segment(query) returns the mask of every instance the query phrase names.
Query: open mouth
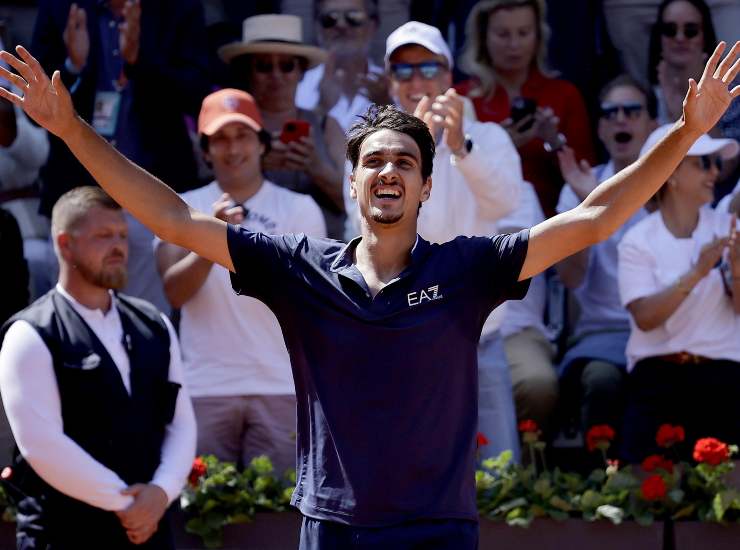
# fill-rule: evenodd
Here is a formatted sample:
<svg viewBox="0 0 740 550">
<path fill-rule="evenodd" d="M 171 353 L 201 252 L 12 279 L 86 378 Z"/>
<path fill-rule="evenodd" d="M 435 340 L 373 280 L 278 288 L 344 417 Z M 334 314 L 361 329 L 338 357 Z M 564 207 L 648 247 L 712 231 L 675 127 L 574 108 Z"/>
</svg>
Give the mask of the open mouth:
<svg viewBox="0 0 740 550">
<path fill-rule="evenodd" d="M 400 199 L 401 195 L 401 191 L 397 188 L 387 187 L 379 187 L 375 190 L 374 195 L 375 197 L 382 200 L 393 200 Z"/>
<path fill-rule="evenodd" d="M 616 133 L 614 138 L 617 143 L 624 144 L 629 143 L 632 139 L 633 135 L 627 132 L 619 132 L 617 133 Z"/>
</svg>

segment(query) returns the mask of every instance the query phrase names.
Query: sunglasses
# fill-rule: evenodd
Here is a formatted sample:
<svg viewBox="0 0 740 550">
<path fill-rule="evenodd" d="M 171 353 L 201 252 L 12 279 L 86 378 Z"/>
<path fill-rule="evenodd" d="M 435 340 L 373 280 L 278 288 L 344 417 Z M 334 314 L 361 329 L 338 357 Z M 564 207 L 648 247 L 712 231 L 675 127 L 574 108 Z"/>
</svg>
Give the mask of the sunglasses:
<svg viewBox="0 0 740 550">
<path fill-rule="evenodd" d="M 343 19 L 347 26 L 355 28 L 362 26 L 367 21 L 368 17 L 365 11 L 353 9 L 351 10 L 335 10 L 326 12 L 319 14 L 318 19 L 321 26 L 325 29 L 333 28 L 338 25 L 339 21 Z"/>
<path fill-rule="evenodd" d="M 275 64 L 271 61 L 256 59 L 253 65 L 255 72 L 262 74 L 268 74 L 273 72 Z M 292 73 L 298 65 L 296 58 L 277 62 L 277 66 L 282 73 L 287 74 Z"/>
<path fill-rule="evenodd" d="M 702 170 L 707 172 L 711 170 L 712 166 L 715 166 L 720 173 L 723 167 L 723 159 L 718 155 L 702 155 L 698 157 L 700 161 L 700 166 Z"/>
<path fill-rule="evenodd" d="M 412 80 L 414 73 L 418 74 L 425 80 L 431 80 L 437 77 L 446 67 L 441 63 L 437 61 L 429 61 L 415 64 L 407 63 L 397 63 L 391 64 L 390 70 L 392 75 L 396 80 L 404 82 Z"/>
<path fill-rule="evenodd" d="M 619 112 L 621 111 L 626 119 L 634 119 L 638 118 L 644 109 L 643 105 L 637 102 L 622 103 L 621 104 L 605 102 L 600 105 L 600 116 L 605 119 L 610 120 L 615 120 L 617 117 Z"/>
<path fill-rule="evenodd" d="M 660 31 L 661 35 L 667 38 L 675 38 L 678 34 L 679 28 L 680 28 L 678 24 L 673 22 L 664 22 L 660 24 Z M 701 26 L 697 23 L 687 23 L 682 26 L 682 33 L 685 38 L 690 39 L 697 37 L 701 31 Z"/>
</svg>

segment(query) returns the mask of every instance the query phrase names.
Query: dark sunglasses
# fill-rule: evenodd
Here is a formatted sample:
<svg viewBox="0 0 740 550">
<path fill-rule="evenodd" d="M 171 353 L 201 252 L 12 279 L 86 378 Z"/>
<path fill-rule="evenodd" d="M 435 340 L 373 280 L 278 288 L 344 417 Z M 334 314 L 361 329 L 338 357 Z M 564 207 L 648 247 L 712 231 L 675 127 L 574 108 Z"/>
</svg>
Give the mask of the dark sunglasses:
<svg viewBox="0 0 740 550">
<path fill-rule="evenodd" d="M 407 63 L 397 63 L 391 64 L 390 70 L 392 75 L 396 80 L 403 81 L 410 81 L 415 73 L 419 74 L 423 79 L 428 80 L 436 78 L 445 68 L 443 64 L 437 61 L 429 61 L 415 64 Z"/>
<path fill-rule="evenodd" d="M 643 105 L 636 102 L 632 102 L 619 104 L 615 103 L 606 102 L 601 104 L 600 109 L 600 116 L 605 119 L 610 120 L 615 120 L 617 117 L 619 112 L 622 111 L 626 119 L 634 119 L 638 118 L 644 109 Z"/>
<path fill-rule="evenodd" d="M 367 14 L 361 10 L 351 9 L 353 10 L 336 10 L 324 12 L 318 15 L 318 20 L 321 26 L 325 29 L 333 28 L 343 19 L 348 26 L 357 28 L 363 25 L 368 18 Z"/>
<path fill-rule="evenodd" d="M 716 167 L 719 172 L 721 172 L 723 167 L 723 159 L 718 155 L 703 155 L 699 156 L 700 166 L 703 171 L 710 171 L 713 165 Z"/>
<path fill-rule="evenodd" d="M 679 24 L 672 22 L 664 22 L 660 24 L 660 31 L 661 35 L 667 38 L 674 38 L 677 36 L 679 29 Z M 697 23 L 687 23 L 682 26 L 682 33 L 685 38 L 690 39 L 695 38 L 701 31 L 701 26 Z"/>
<path fill-rule="evenodd" d="M 271 61 L 256 59 L 253 65 L 255 72 L 263 74 L 268 74 L 273 72 L 275 64 Z M 277 66 L 281 72 L 285 74 L 292 73 L 298 65 L 296 58 L 277 62 Z"/>
</svg>

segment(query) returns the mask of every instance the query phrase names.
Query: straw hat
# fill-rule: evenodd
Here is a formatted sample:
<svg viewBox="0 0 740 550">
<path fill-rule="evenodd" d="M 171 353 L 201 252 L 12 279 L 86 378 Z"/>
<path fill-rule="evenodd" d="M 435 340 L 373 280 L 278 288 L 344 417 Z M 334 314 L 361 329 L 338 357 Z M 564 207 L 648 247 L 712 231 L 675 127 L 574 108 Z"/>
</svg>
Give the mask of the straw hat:
<svg viewBox="0 0 740 550">
<path fill-rule="evenodd" d="M 218 53 L 222 60 L 228 64 L 234 57 L 246 54 L 256 54 L 261 53 L 294 55 L 308 60 L 308 70 L 326 61 L 327 54 L 325 50 L 304 43 L 302 33 L 302 22 L 298 16 L 290 15 L 258 15 L 244 19 L 243 26 L 242 41 L 228 44 L 219 48 Z"/>
</svg>

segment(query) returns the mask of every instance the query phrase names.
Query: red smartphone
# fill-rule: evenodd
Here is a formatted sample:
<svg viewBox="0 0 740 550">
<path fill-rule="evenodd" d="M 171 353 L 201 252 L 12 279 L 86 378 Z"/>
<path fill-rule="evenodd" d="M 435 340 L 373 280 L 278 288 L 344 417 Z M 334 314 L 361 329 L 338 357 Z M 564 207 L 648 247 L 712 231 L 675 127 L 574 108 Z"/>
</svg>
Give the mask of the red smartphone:
<svg viewBox="0 0 740 550">
<path fill-rule="evenodd" d="M 284 125 L 280 137 L 280 141 L 286 144 L 294 141 L 298 141 L 301 137 L 308 137 L 310 132 L 310 122 L 303 120 L 288 120 Z"/>
</svg>

